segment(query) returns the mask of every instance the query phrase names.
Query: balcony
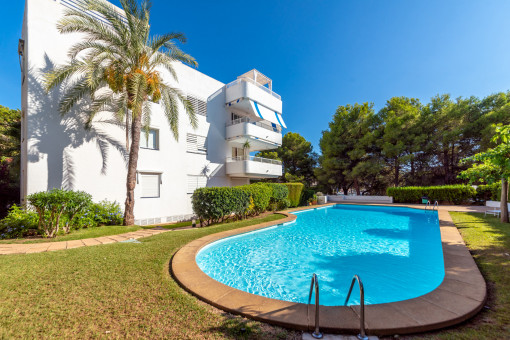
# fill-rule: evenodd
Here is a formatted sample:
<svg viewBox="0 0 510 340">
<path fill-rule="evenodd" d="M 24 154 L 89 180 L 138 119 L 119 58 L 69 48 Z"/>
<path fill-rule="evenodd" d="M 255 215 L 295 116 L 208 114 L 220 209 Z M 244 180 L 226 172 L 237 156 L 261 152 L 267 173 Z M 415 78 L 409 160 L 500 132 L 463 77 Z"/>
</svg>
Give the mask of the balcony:
<svg viewBox="0 0 510 340">
<path fill-rule="evenodd" d="M 256 102 L 268 108 L 270 111 L 275 112 L 282 113 L 282 102 L 280 96 L 268 88 L 249 78 L 240 78 L 226 85 L 226 104 L 232 109 L 236 109 L 242 112 L 250 113 L 252 110 L 250 106 L 250 102 Z"/>
<path fill-rule="evenodd" d="M 227 175 L 234 177 L 263 178 L 274 178 L 282 176 L 282 165 L 281 161 L 251 156 L 241 156 L 237 157 L 227 158 L 226 163 L 226 171 Z"/>
<path fill-rule="evenodd" d="M 268 124 L 263 121 L 256 122 L 247 117 L 243 117 L 227 123 L 226 128 L 226 138 L 234 147 L 242 148 L 247 140 L 250 144 L 250 151 L 258 151 L 278 148 L 282 143 L 282 135 L 280 126 Z"/>
</svg>

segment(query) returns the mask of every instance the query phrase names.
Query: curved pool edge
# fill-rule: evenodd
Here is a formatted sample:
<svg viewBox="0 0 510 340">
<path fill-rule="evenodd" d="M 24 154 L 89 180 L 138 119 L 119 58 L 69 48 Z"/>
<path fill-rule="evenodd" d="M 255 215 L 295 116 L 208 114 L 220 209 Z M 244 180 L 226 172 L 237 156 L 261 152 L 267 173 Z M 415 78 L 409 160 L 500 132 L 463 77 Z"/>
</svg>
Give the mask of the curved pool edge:
<svg viewBox="0 0 510 340">
<path fill-rule="evenodd" d="M 478 313 L 486 302 L 486 283 L 446 209 L 439 208 L 438 212 L 445 268 L 445 277 L 440 285 L 431 292 L 413 299 L 389 303 L 368 305 L 365 308 L 365 326 L 369 335 L 385 335 L 419 333 L 451 326 L 465 321 Z M 303 304 L 272 299 L 245 292 L 225 285 L 211 278 L 200 269 L 195 260 L 197 253 L 205 246 L 220 239 L 292 221 L 298 217 L 291 212 L 302 210 L 309 210 L 310 206 L 278 213 L 285 215 L 284 219 L 218 233 L 206 236 L 193 241 L 182 247 L 172 258 L 170 263 L 172 275 L 183 288 L 200 299 L 220 309 L 256 320 L 284 327 L 302 330 L 312 330 L 314 323 L 313 305 L 310 311 L 310 318 L 307 317 L 307 305 Z M 323 331 L 337 333 L 350 333 L 357 334 L 359 330 L 359 306 L 320 306 L 320 326 Z M 412 206 L 397 205 L 401 207 L 417 208 Z M 376 204 L 382 206 L 397 206 L 386 204 Z"/>
</svg>

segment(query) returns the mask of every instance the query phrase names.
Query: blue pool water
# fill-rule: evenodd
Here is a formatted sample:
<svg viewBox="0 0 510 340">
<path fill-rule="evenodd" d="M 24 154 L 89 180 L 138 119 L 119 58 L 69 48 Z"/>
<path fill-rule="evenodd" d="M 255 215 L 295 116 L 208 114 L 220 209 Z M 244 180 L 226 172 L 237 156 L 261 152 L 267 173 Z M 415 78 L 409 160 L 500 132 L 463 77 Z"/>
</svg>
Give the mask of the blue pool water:
<svg viewBox="0 0 510 340">
<path fill-rule="evenodd" d="M 343 305 L 353 275 L 358 274 L 364 283 L 366 304 L 393 302 L 417 297 L 432 291 L 443 281 L 444 267 L 439 225 L 437 212 L 397 207 L 335 205 L 296 213 L 297 219 L 294 223 L 283 224 L 219 240 L 203 248 L 197 255 L 196 260 L 200 268 L 213 279 L 240 290 L 270 298 L 303 303 L 307 303 L 311 276 L 315 272 L 320 280 L 320 305 Z M 348 304 L 359 304 L 359 293 L 355 288 Z"/>
</svg>

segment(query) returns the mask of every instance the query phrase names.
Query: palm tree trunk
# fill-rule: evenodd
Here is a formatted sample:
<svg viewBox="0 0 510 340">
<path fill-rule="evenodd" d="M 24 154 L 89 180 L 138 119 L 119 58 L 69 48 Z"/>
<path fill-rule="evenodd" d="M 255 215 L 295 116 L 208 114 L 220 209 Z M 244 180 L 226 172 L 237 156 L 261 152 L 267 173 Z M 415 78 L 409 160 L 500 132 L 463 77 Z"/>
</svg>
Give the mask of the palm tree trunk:
<svg viewBox="0 0 510 340">
<path fill-rule="evenodd" d="M 506 178 L 502 178 L 501 183 L 501 197 L 500 202 L 501 218 L 501 222 L 504 223 L 509 223 L 509 219 L 508 204 L 507 205 L 508 199 L 508 181 Z"/>
<path fill-rule="evenodd" d="M 124 219 L 124 225 L 128 226 L 134 224 L 134 203 L 135 205 L 134 191 L 136 184 L 136 177 L 137 165 L 139 149 L 141 128 L 141 114 L 136 114 L 132 121 L 131 136 L 131 143 L 128 164 L 128 169 L 126 185 L 127 191 L 125 204 Z"/>
</svg>

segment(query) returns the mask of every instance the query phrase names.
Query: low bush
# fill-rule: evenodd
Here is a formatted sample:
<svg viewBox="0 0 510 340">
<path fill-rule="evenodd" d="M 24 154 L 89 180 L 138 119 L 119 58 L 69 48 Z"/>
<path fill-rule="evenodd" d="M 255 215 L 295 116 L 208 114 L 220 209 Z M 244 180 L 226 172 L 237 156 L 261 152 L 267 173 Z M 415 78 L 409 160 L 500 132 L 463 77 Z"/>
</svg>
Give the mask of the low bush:
<svg viewBox="0 0 510 340">
<path fill-rule="evenodd" d="M 290 202 L 290 207 L 296 207 L 300 204 L 302 192 L 304 187 L 305 186 L 301 183 L 285 183 L 289 191 L 288 198 Z"/>
<path fill-rule="evenodd" d="M 196 189 L 192 196 L 192 204 L 193 210 L 200 220 L 201 224 L 205 223 L 210 224 L 222 221 L 227 217 L 234 215 L 240 218 L 245 215 L 250 206 L 250 195 L 248 192 L 237 187 L 207 187 Z"/>
<path fill-rule="evenodd" d="M 253 184 L 235 187 L 216 187 L 200 188 L 195 191 L 192 196 L 192 205 L 194 213 L 196 214 L 202 225 L 220 222 L 227 218 L 234 216 L 238 219 L 242 219 L 248 215 L 257 215 L 269 209 L 284 209 L 289 206 L 289 202 L 287 198 L 289 192 L 286 185 L 273 183 L 255 183 Z"/>
<path fill-rule="evenodd" d="M 481 185 L 477 186 L 476 191 L 476 200 L 484 202 L 489 200 L 498 201 L 500 200 L 501 194 L 501 184 L 500 182 L 488 185 Z"/>
<path fill-rule="evenodd" d="M 300 205 L 307 205 L 310 201 L 316 194 L 315 190 L 311 188 L 305 188 L 302 193 L 300 203 Z"/>
<path fill-rule="evenodd" d="M 277 183 L 264 183 L 265 186 L 269 187 L 271 191 L 270 198 L 269 207 L 268 205 L 267 210 L 275 211 L 276 210 L 282 210 L 287 208 L 290 206 L 290 202 L 288 199 L 289 193 L 289 189 L 285 184 Z"/>
<path fill-rule="evenodd" d="M 81 191 L 70 191 L 59 189 L 53 189 L 47 192 L 38 192 L 27 196 L 27 201 L 36 211 L 39 217 L 38 228 L 43 236 L 48 237 L 55 237 L 59 231 L 61 224 L 65 233 L 70 232 L 70 227 L 76 215 L 83 212 L 92 202 L 91 195 Z"/>
<path fill-rule="evenodd" d="M 259 184 L 253 184 L 237 187 L 249 194 L 251 198 L 249 206 L 246 212 L 247 215 L 257 215 L 263 212 L 268 208 L 270 201 L 272 193 L 272 188 L 261 183 Z"/>
<path fill-rule="evenodd" d="M 106 200 L 104 200 L 98 203 L 93 203 L 88 206 L 88 208 L 77 214 L 72 223 L 73 228 L 77 229 L 87 227 L 95 227 L 105 225 L 122 225 L 123 221 L 123 213 L 119 203 Z"/>
<path fill-rule="evenodd" d="M 32 236 L 37 234 L 38 222 L 38 214 L 34 211 L 28 209 L 24 209 L 21 207 L 16 205 L 12 205 L 8 212 L 7 216 L 0 221 L 0 239 L 20 238 L 27 236 Z"/>
<path fill-rule="evenodd" d="M 476 194 L 476 190 L 470 185 L 446 185 L 444 186 L 414 187 L 392 187 L 387 189 L 387 195 L 393 197 L 395 203 L 421 203 L 421 197 L 425 196 L 429 198 L 431 201 L 450 202 L 457 204 L 463 203 L 475 198 Z"/>
</svg>

